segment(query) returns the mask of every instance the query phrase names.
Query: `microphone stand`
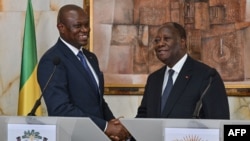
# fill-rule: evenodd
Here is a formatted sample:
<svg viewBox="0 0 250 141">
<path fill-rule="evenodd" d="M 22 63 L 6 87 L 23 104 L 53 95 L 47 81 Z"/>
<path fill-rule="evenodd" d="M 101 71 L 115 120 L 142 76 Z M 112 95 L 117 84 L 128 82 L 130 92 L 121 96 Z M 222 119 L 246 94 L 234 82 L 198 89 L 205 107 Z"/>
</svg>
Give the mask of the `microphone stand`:
<svg viewBox="0 0 250 141">
<path fill-rule="evenodd" d="M 55 65 L 51 74 L 42 92 L 39 98 L 40 99 L 37 99 L 30 113 L 28 113 L 28 116 L 36 116 L 35 113 L 37 109 L 41 104 L 41 99 L 43 95 L 43 94 L 45 91 L 55 72 L 57 66 L 60 62 L 60 58 L 56 57 L 53 59 L 53 64 Z"/>
<path fill-rule="evenodd" d="M 39 97 L 40 98 L 36 100 L 35 104 L 32 109 L 30 113 L 28 113 L 28 116 L 37 116 L 35 115 L 37 108 L 41 105 L 41 101 L 42 95 Z"/>
<path fill-rule="evenodd" d="M 199 100 L 196 105 L 193 115 L 193 118 L 199 119 L 200 118 L 199 113 L 200 115 L 200 111 L 202 107 L 202 100 L 205 95 L 210 87 L 212 81 L 212 77 L 210 77 L 209 82 L 209 83 L 206 88 L 203 92 Z"/>
</svg>

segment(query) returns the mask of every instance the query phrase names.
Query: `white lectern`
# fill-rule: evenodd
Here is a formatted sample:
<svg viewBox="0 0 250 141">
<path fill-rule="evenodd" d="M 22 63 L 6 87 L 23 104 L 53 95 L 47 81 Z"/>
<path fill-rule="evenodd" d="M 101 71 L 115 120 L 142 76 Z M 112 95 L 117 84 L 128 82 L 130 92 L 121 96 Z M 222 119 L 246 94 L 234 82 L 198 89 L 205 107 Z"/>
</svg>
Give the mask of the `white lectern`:
<svg viewBox="0 0 250 141">
<path fill-rule="evenodd" d="M 138 141 L 164 141 L 164 129 L 167 128 L 171 128 L 176 129 L 176 128 L 205 129 L 215 129 L 219 131 L 219 135 L 218 140 L 223 141 L 222 136 L 221 130 L 219 130 L 222 126 L 223 123 L 222 120 L 214 120 L 194 119 L 160 119 L 140 118 L 136 118 L 128 119 L 124 118 L 119 120 L 121 120 L 121 121 L 124 125 L 130 132 L 134 138 Z"/>
<path fill-rule="evenodd" d="M 32 116 L 23 116 L 25 117 L 19 116 L 1 116 L 0 119 L 0 127 L 1 131 L 0 133 L 1 141 L 7 141 L 8 131 L 8 125 L 13 124 L 37 125 L 55 125 L 56 127 L 56 141 L 110 141 L 110 139 L 105 135 L 103 131 L 101 131 L 95 123 L 93 123 L 91 119 L 87 118 L 80 118 L 64 117 L 42 117 L 36 116 L 38 117 Z"/>
</svg>

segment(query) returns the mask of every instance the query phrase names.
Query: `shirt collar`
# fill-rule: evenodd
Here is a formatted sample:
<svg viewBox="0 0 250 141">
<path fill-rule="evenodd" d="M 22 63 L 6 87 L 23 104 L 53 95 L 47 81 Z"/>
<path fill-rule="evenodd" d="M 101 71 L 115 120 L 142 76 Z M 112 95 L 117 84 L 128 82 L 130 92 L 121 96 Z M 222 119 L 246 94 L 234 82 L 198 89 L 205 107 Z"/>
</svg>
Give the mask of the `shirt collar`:
<svg viewBox="0 0 250 141">
<path fill-rule="evenodd" d="M 187 58 L 187 54 L 185 54 L 172 68 L 174 71 L 178 73 L 179 73 L 185 62 Z M 168 66 L 166 71 L 169 71 L 167 70 L 172 69 L 170 68 Z"/>
<path fill-rule="evenodd" d="M 75 47 L 68 43 L 60 37 L 61 41 L 72 51 L 75 55 L 77 55 L 79 51 L 82 51 L 82 47 L 81 46 L 80 50 Z"/>
</svg>

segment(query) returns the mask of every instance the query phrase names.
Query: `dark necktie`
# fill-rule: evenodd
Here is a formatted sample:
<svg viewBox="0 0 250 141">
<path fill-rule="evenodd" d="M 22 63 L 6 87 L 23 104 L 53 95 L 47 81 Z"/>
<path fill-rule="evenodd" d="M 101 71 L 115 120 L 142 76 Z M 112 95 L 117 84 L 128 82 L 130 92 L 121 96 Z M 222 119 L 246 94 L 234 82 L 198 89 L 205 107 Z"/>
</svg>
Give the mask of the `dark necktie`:
<svg viewBox="0 0 250 141">
<path fill-rule="evenodd" d="M 173 81 L 172 76 L 174 72 L 175 71 L 171 69 L 167 72 L 169 73 L 167 84 L 164 90 L 161 100 L 161 112 L 163 112 L 165 105 L 166 102 L 171 90 L 173 86 Z"/>
<path fill-rule="evenodd" d="M 83 52 L 81 51 L 79 51 L 77 55 L 79 57 L 82 64 L 88 75 L 91 82 L 94 86 L 96 89 L 99 95 L 99 89 L 96 81 L 93 74 L 90 69 L 88 65 L 84 56 L 83 57 Z"/>
</svg>

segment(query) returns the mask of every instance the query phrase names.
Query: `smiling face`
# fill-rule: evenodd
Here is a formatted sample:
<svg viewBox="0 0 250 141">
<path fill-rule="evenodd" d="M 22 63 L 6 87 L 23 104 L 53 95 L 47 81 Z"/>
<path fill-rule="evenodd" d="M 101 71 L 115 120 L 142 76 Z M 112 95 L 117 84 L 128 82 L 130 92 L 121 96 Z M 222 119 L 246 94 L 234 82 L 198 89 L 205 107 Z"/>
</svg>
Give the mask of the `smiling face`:
<svg viewBox="0 0 250 141">
<path fill-rule="evenodd" d="M 70 5 L 63 8 L 59 11 L 58 20 L 57 26 L 61 37 L 62 38 L 67 42 L 75 47 L 79 49 L 80 48 L 83 46 L 87 45 L 89 36 L 90 29 L 89 24 L 89 18 L 87 14 L 83 11 L 83 9 L 77 6 Z"/>
<path fill-rule="evenodd" d="M 185 38 L 181 36 L 181 31 L 174 26 L 173 23 L 169 23 L 165 24 L 158 29 L 157 34 L 154 41 L 154 48 L 158 59 L 168 66 L 171 67 L 172 67 L 185 55 L 186 51 L 186 40 Z"/>
</svg>

